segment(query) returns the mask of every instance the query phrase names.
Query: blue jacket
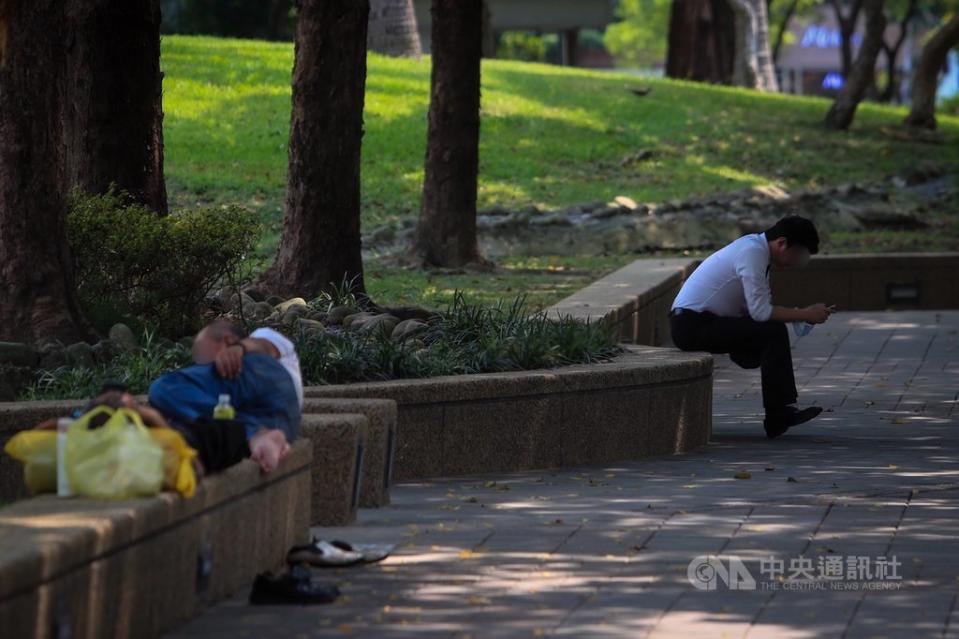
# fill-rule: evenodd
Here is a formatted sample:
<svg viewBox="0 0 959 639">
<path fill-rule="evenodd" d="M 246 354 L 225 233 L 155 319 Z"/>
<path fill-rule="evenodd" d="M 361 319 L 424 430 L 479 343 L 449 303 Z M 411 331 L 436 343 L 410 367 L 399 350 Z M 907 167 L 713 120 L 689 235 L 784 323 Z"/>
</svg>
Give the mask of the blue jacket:
<svg viewBox="0 0 959 639">
<path fill-rule="evenodd" d="M 219 376 L 214 364 L 194 365 L 163 375 L 152 384 L 149 390 L 149 402 L 171 422 L 192 423 L 203 417 L 211 418 L 220 394 L 229 394 L 236 413 L 236 420 L 245 425 L 248 439 L 261 428 L 279 429 L 285 434 L 287 441 L 292 442 L 297 436 L 301 413 L 292 377 L 276 359 L 261 353 L 251 353 L 244 356 L 241 373 L 234 379 L 225 379 Z"/>
</svg>

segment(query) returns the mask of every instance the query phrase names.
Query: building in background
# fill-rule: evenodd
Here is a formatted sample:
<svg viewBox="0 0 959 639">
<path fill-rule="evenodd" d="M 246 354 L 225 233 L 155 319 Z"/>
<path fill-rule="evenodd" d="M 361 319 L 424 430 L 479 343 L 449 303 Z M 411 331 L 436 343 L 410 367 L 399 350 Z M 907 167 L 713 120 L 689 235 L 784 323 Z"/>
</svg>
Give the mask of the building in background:
<svg viewBox="0 0 959 639">
<path fill-rule="evenodd" d="M 583 48 L 580 33 L 585 30 L 596 30 L 602 32 L 614 19 L 615 0 L 486 0 L 489 14 L 483 53 L 491 57 L 495 56 L 495 44 L 502 32 L 523 31 L 541 34 L 556 33 L 559 37 L 559 63 L 566 65 L 600 67 L 612 66 L 612 60 L 605 51 L 592 46 Z M 430 52 L 430 0 L 414 0 L 414 4 L 423 52 Z"/>
</svg>

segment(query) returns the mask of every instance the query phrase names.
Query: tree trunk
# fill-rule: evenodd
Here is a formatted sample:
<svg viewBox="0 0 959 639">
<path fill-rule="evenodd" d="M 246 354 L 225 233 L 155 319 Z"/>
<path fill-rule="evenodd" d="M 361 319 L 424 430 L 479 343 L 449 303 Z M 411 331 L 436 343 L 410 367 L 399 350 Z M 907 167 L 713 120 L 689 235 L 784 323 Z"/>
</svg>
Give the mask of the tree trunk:
<svg viewBox="0 0 959 639">
<path fill-rule="evenodd" d="M 730 6 L 735 14 L 735 55 L 733 69 L 733 81 L 734 85 L 772 92 L 779 91 L 769 45 L 769 28 L 765 0 L 729 0 Z"/>
<path fill-rule="evenodd" d="M 959 43 L 959 14 L 955 14 L 949 21 L 936 32 L 923 48 L 918 64 L 913 74 L 911 94 L 911 111 L 904 121 L 908 125 L 932 130 L 936 128 L 935 110 L 936 96 L 940 72 L 944 66 L 949 51 Z"/>
<path fill-rule="evenodd" d="M 825 123 L 827 127 L 840 130 L 847 129 L 852 122 L 857 108 L 873 80 L 876 61 L 881 46 L 886 24 L 886 20 L 883 10 L 883 0 L 866 0 L 864 4 L 866 19 L 866 31 L 854 63 L 843 86 L 826 116 Z"/>
<path fill-rule="evenodd" d="M 851 71 L 853 61 L 852 44 L 852 37 L 855 31 L 858 18 L 863 6 L 863 0 L 852 0 L 849 15 L 843 13 L 840 0 L 831 0 L 841 37 L 841 54 L 842 74 L 844 78 L 848 78 Z"/>
<path fill-rule="evenodd" d="M 66 48 L 66 99 L 63 105 L 63 126 L 65 137 L 65 176 L 69 184 L 91 194 L 104 193 L 112 182 L 142 203 L 161 213 L 168 211 L 163 169 L 162 99 L 160 61 L 160 0 L 86 0 L 68 3 L 66 40 L 60 44 Z"/>
<path fill-rule="evenodd" d="M 396 57 L 419 57 L 423 54 L 412 0 L 371 0 L 368 41 L 369 50 Z"/>
<path fill-rule="evenodd" d="M 65 231 L 66 196 L 63 169 L 64 128 L 61 119 L 64 97 L 62 75 L 68 61 L 65 46 L 68 4 L 64 0 L 0 0 L 0 292 L 0 339 L 38 342 L 56 338 L 68 343 L 83 338 L 83 325 L 74 294 L 71 257 Z"/>
<path fill-rule="evenodd" d="M 899 33 L 894 43 L 888 46 L 884 40 L 881 47 L 886 59 L 887 73 L 887 82 L 879 97 L 879 102 L 891 102 L 896 95 L 899 81 L 896 64 L 899 52 L 907 36 L 908 26 L 916 11 L 917 0 L 909 0 L 907 7 L 902 19 L 898 23 Z"/>
<path fill-rule="evenodd" d="M 425 265 L 455 267 L 481 262 L 477 240 L 476 219 L 480 121 L 480 87 L 482 0 L 432 0 L 432 51 L 431 96 L 428 118 L 428 132 L 422 205 L 416 232 L 414 251 Z"/>
<path fill-rule="evenodd" d="M 671 78 L 727 84 L 732 82 L 735 53 L 735 16 L 726 0 L 673 0 L 671 9 L 666 70 L 666 75 Z"/>
<path fill-rule="evenodd" d="M 773 63 L 774 65 L 778 64 L 778 59 L 780 55 L 782 46 L 784 42 L 785 34 L 788 31 L 789 25 L 798 7 L 799 0 L 791 0 L 791 4 L 788 7 L 782 22 L 779 26 L 772 51 Z M 769 7 L 772 0 L 767 0 L 767 17 L 769 14 Z"/>
<path fill-rule="evenodd" d="M 364 292 L 360 228 L 360 165 L 366 71 L 366 51 L 369 4 L 366 0 L 299 0 L 292 88 L 292 106 L 286 210 L 282 234 L 275 263 L 264 275 L 264 283 L 277 294 L 312 298 L 347 280 L 353 282 L 355 292 Z"/>
</svg>

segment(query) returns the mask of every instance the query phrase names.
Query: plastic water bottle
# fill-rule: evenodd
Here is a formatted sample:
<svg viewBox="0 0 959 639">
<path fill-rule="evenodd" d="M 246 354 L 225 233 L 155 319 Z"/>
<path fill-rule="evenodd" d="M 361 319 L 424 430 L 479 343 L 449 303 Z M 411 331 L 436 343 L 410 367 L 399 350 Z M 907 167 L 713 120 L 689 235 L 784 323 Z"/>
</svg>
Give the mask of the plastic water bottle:
<svg viewBox="0 0 959 639">
<path fill-rule="evenodd" d="M 231 398 L 229 394 L 221 394 L 218 399 L 218 403 L 215 407 L 213 413 L 213 418 L 216 420 L 231 420 L 235 419 L 235 410 L 231 403 Z"/>
<path fill-rule="evenodd" d="M 65 468 L 65 450 L 67 442 L 67 430 L 74 421 L 69 418 L 60 418 L 57 423 L 56 454 L 56 461 L 57 493 L 58 497 L 71 497 L 75 494 L 72 489 Z"/>
<path fill-rule="evenodd" d="M 813 328 L 813 324 L 806 322 L 793 322 L 792 325 L 794 332 L 797 337 L 802 337 L 809 334 Z"/>
</svg>

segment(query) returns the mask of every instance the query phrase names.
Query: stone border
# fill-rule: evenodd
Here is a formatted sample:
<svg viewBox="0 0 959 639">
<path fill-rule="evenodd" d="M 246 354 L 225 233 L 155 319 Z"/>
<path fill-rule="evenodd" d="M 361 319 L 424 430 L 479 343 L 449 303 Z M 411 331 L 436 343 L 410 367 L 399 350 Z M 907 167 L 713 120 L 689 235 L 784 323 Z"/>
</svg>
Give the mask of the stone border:
<svg viewBox="0 0 959 639">
<path fill-rule="evenodd" d="M 667 454 L 689 451 L 708 442 L 711 426 L 712 358 L 707 354 L 631 346 L 626 353 L 608 362 L 529 371 L 453 376 L 305 388 L 307 398 L 349 397 L 391 399 L 397 403 L 397 442 L 394 475 L 398 480 L 627 461 L 651 454 Z"/>
<path fill-rule="evenodd" d="M 804 269 L 771 271 L 771 283 L 775 304 L 790 306 L 802 306 L 819 301 L 837 304 L 839 311 L 861 311 L 895 309 L 959 309 L 959 253 L 945 253 L 913 253 L 816 255 Z M 549 308 L 549 314 L 567 315 L 585 321 L 601 321 L 609 324 L 623 342 L 657 346 L 671 343 L 667 313 L 682 284 L 701 262 L 700 258 L 638 259 Z M 888 301 L 887 296 L 889 286 L 915 286 L 919 292 L 919 301 Z"/>
<path fill-rule="evenodd" d="M 89 637 L 107 635 L 120 623 L 123 636 L 154 638 L 194 617 L 200 610 L 249 586 L 256 573 L 281 567 L 290 546 L 307 541 L 308 532 L 311 450 L 307 443 L 299 440 L 276 472 L 263 478 L 257 466 L 248 460 L 202 481 L 193 500 L 168 492 L 154 498 L 122 501 L 66 500 L 47 495 L 24 500 L 0 509 L 0 627 L 8 637 L 74 636 Z"/>
</svg>

